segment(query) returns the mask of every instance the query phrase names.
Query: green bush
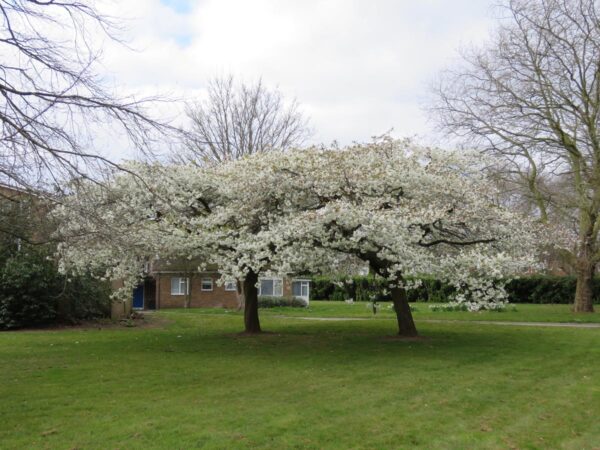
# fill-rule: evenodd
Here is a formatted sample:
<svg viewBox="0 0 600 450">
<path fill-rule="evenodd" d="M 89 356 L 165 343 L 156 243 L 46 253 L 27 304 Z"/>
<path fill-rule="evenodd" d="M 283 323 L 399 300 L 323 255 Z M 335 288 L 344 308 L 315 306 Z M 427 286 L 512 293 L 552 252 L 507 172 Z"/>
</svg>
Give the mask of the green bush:
<svg viewBox="0 0 600 450">
<path fill-rule="evenodd" d="M 356 301 L 374 301 L 378 302 L 391 300 L 386 280 L 372 276 L 359 276 L 339 278 L 333 277 L 319 276 L 311 279 L 311 297 L 315 299 L 337 301 L 352 299 Z M 432 278 L 420 278 L 421 284 L 418 288 L 407 291 L 409 301 L 414 302 L 420 301 L 425 302 L 448 302 L 455 291 L 453 287 Z"/>
<path fill-rule="evenodd" d="M 70 281 L 64 284 L 64 289 L 58 299 L 58 320 L 65 322 L 76 322 L 82 320 L 91 320 L 110 317 L 111 311 L 111 300 L 110 296 L 112 291 L 108 282 L 101 282 L 88 276 L 72 276 Z"/>
<path fill-rule="evenodd" d="M 44 325 L 59 322 L 73 323 L 82 320 L 108 316 L 110 312 L 109 290 L 107 285 L 85 276 L 72 277 L 71 281 L 58 273 L 55 263 L 48 258 L 48 252 L 38 248 L 26 248 L 0 261 L 0 329 L 5 329 Z"/>
<path fill-rule="evenodd" d="M 568 304 L 573 303 L 576 285 L 576 278 L 573 276 L 559 276 L 535 275 L 512 280 L 507 284 L 506 289 L 511 303 L 526 303 L 547 304 L 551 303 Z M 600 279 L 596 278 L 593 282 L 593 296 L 596 304 L 600 299 Z"/>
<path fill-rule="evenodd" d="M 337 277 L 318 276 L 311 279 L 311 298 L 322 300 L 343 301 L 349 299 L 353 299 L 356 301 L 390 301 L 389 293 L 385 293 L 386 288 L 386 284 L 385 280 L 371 276 L 359 276 L 335 278 Z"/>
<path fill-rule="evenodd" d="M 418 301 L 440 303 L 446 302 L 451 300 L 456 292 L 454 287 L 437 279 L 429 277 L 420 278 L 421 284 L 418 288 L 409 291 L 409 297 L 410 301 Z"/>
<path fill-rule="evenodd" d="M 308 306 L 307 302 L 303 299 L 295 297 L 290 296 L 278 297 L 272 297 L 258 296 L 258 304 L 259 308 L 287 307 L 306 307 Z"/>
<path fill-rule="evenodd" d="M 21 253 L 6 259 L 3 266 L 0 270 L 0 328 L 16 328 L 24 326 L 34 326 L 49 323 L 57 317 L 57 300 L 56 295 L 60 292 L 61 284 L 55 275 L 53 265 L 41 255 L 34 253 Z"/>
<path fill-rule="evenodd" d="M 311 282 L 310 289 L 311 298 L 319 299 L 328 300 L 332 299 L 332 295 L 336 286 L 332 282 L 332 278 L 325 276 L 317 276 L 312 278 Z"/>
<path fill-rule="evenodd" d="M 509 303 L 524 303 L 545 304 L 549 303 L 572 304 L 575 292 L 576 280 L 573 276 L 532 275 L 514 279 L 507 283 L 506 287 Z M 370 276 L 360 276 L 340 278 L 334 277 L 319 276 L 312 279 L 311 286 L 311 298 L 322 300 L 343 301 L 351 298 L 357 301 L 389 301 L 390 298 L 386 288 L 387 283 L 383 279 Z M 444 303 L 452 300 L 455 291 L 454 287 L 432 277 L 422 277 L 420 287 L 406 291 L 410 302 L 423 302 Z M 593 290 L 595 303 L 600 302 L 600 277 L 594 280 Z"/>
</svg>

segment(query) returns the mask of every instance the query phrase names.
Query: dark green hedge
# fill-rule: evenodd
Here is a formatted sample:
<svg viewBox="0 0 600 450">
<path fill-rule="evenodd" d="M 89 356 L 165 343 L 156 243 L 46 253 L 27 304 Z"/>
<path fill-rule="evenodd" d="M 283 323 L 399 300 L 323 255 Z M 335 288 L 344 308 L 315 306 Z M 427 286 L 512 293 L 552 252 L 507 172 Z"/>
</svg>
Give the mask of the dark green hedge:
<svg viewBox="0 0 600 450">
<path fill-rule="evenodd" d="M 0 260 L 0 330 L 45 325 L 56 323 L 75 323 L 79 321 L 110 316 L 109 286 L 90 277 L 82 276 L 72 277 L 68 280 L 57 271 L 56 265 L 49 257 L 49 252 L 35 248 L 26 248 Z"/>
<path fill-rule="evenodd" d="M 387 284 L 383 279 L 370 276 L 357 276 L 344 278 L 343 286 L 339 285 L 341 279 L 333 278 L 325 276 L 321 276 L 312 278 L 311 289 L 311 298 L 319 300 L 326 300 L 341 301 L 351 298 L 357 301 L 390 301 L 389 293 L 385 293 Z M 408 291 L 409 301 L 441 302 L 448 301 L 449 297 L 454 293 L 454 288 L 432 278 L 423 278 L 419 288 Z M 351 279 L 352 283 L 346 282 Z"/>
<path fill-rule="evenodd" d="M 528 303 L 547 304 L 552 303 L 569 304 L 573 303 L 576 285 L 576 278 L 573 276 L 547 276 L 539 275 L 537 276 L 531 276 L 513 280 L 509 282 L 506 288 L 509 295 L 509 300 L 514 303 Z M 600 303 L 600 278 L 594 278 L 593 285 L 594 303 Z"/>
<path fill-rule="evenodd" d="M 525 303 L 546 304 L 550 303 L 571 304 L 574 297 L 576 282 L 575 276 L 564 276 L 535 275 L 513 279 L 507 284 L 506 289 L 511 303 Z M 373 299 L 380 301 L 390 301 L 389 295 L 384 295 L 386 284 L 385 280 L 369 276 L 359 276 L 343 278 L 347 280 L 352 279 L 354 283 L 343 283 L 343 287 L 336 284 L 341 279 L 324 276 L 312 278 L 311 291 L 311 298 L 318 300 L 343 300 L 352 298 L 356 301 L 369 301 Z M 408 291 L 409 301 L 414 302 L 444 302 L 449 301 L 455 291 L 453 287 L 435 279 L 429 278 L 422 278 L 422 283 L 419 288 Z M 600 302 L 600 278 L 594 280 L 594 295 L 595 303 Z"/>
</svg>

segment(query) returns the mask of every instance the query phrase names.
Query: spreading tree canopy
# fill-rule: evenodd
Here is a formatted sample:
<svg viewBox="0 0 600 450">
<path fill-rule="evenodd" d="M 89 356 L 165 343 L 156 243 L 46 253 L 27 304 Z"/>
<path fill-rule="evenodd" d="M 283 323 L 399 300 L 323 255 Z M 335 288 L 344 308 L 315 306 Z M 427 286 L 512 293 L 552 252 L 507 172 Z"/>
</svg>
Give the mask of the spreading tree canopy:
<svg viewBox="0 0 600 450">
<path fill-rule="evenodd" d="M 299 271 L 326 272 L 339 257 L 351 255 L 369 263 L 376 273 L 388 281 L 398 319 L 399 333 L 406 336 L 417 334 L 406 298 L 409 277 L 428 274 L 453 283 L 459 292 L 455 301 L 467 303 L 470 309 L 491 308 L 505 299 L 502 279 L 534 266 L 535 226 L 531 221 L 496 204 L 496 190 L 483 173 L 485 162 L 478 154 L 460 153 L 420 147 L 408 141 L 398 141 L 385 138 L 371 144 L 339 149 L 316 148 L 286 152 L 269 152 L 211 167 L 157 166 L 136 165 L 137 178 L 124 172 L 117 174 L 108 188 L 93 185 L 66 200 L 68 204 L 55 212 L 63 218 L 61 255 L 65 266 L 103 269 L 106 277 L 127 279 L 129 289 L 143 273 L 145 262 L 150 258 L 188 257 L 218 265 L 224 277 L 240 279 L 244 287 L 246 332 L 260 332 L 256 299 L 258 276 L 270 271 L 284 274 Z"/>
</svg>

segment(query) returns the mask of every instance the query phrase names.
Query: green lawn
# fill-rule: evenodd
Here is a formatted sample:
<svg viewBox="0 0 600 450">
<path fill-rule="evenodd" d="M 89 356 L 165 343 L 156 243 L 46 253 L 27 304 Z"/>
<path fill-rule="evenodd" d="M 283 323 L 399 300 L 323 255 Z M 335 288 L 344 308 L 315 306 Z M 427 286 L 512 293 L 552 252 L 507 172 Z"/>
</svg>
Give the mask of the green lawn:
<svg viewBox="0 0 600 450">
<path fill-rule="evenodd" d="M 207 310 L 177 311 L 156 313 L 153 320 L 169 323 L 151 328 L 9 332 L 0 333 L 0 448 L 225 448 L 341 448 L 459 448 L 598 448 L 600 441 L 600 329 L 503 327 L 464 323 L 418 323 L 425 340 L 404 341 L 385 338 L 395 331 L 391 320 L 315 321 L 276 317 L 281 311 L 261 311 L 263 328 L 276 334 L 245 338 L 234 334 L 241 329 L 241 317 L 236 313 L 207 314 Z M 301 314 L 326 315 L 343 306 L 343 316 L 370 316 L 364 305 L 336 305 L 315 303 Z M 564 317 L 569 312 L 527 306 L 526 319 Z M 440 318 L 439 313 L 418 312 L 417 318 Z M 508 313 L 494 313 L 497 319 Z"/>
<path fill-rule="evenodd" d="M 435 312 L 430 309 L 430 303 L 415 303 L 411 306 L 416 309 L 413 313 L 415 320 L 446 320 L 493 321 L 539 322 L 594 323 L 600 323 L 600 305 L 596 305 L 596 312 L 591 314 L 572 313 L 570 305 L 542 305 L 524 304 L 510 305 L 505 312 L 480 312 L 476 313 L 464 312 Z M 309 308 L 279 308 L 261 309 L 261 316 L 274 315 L 313 317 L 340 317 L 382 319 L 391 319 L 395 317 L 390 303 L 382 303 L 379 312 L 374 315 L 371 309 L 367 307 L 367 303 L 361 302 L 350 304 L 339 301 L 311 301 Z M 179 313 L 206 314 L 222 314 L 226 315 L 239 314 L 233 311 L 215 308 L 211 309 L 178 310 Z"/>
</svg>

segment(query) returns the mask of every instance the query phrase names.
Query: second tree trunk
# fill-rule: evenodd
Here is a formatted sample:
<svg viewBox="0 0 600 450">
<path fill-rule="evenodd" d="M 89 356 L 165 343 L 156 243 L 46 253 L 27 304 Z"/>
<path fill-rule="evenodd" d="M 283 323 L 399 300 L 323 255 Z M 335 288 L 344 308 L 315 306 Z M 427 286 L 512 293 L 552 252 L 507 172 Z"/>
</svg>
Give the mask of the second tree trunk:
<svg viewBox="0 0 600 450">
<path fill-rule="evenodd" d="M 258 275 L 251 270 L 247 275 L 243 282 L 244 306 L 244 317 L 245 333 L 260 333 L 261 329 L 259 320 L 258 307 L 258 290 L 256 285 L 258 282 Z"/>
<path fill-rule="evenodd" d="M 595 266 L 584 259 L 578 262 L 577 273 L 577 280 L 575 298 L 573 310 L 575 312 L 594 312 L 593 303 L 593 278 L 595 271 Z"/>
<path fill-rule="evenodd" d="M 391 294 L 398 325 L 398 335 L 405 337 L 414 337 L 418 336 L 417 330 L 415 325 L 405 289 L 401 288 L 391 288 Z"/>
</svg>

